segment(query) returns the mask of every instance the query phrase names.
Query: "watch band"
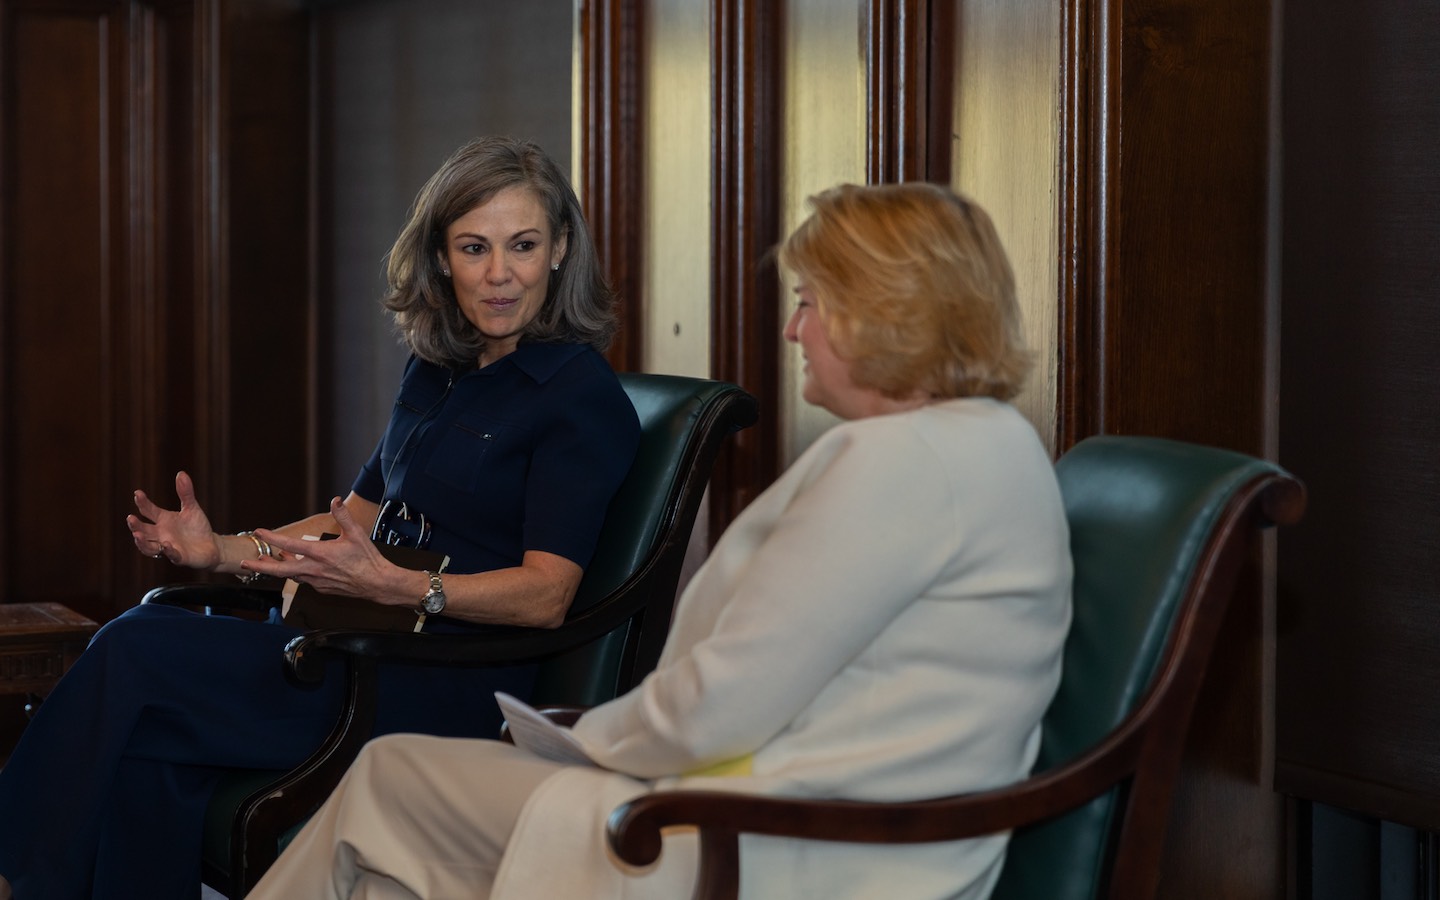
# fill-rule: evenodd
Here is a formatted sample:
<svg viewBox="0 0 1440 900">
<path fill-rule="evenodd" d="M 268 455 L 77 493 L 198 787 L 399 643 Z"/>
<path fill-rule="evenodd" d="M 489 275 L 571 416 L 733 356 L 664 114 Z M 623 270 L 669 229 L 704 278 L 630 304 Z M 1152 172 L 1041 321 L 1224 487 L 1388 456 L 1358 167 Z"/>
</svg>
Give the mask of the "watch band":
<svg viewBox="0 0 1440 900">
<path fill-rule="evenodd" d="M 438 614 L 443 611 L 446 601 L 441 575 L 437 572 L 424 570 L 429 580 L 429 590 L 420 600 L 418 611 L 421 614 Z"/>
</svg>

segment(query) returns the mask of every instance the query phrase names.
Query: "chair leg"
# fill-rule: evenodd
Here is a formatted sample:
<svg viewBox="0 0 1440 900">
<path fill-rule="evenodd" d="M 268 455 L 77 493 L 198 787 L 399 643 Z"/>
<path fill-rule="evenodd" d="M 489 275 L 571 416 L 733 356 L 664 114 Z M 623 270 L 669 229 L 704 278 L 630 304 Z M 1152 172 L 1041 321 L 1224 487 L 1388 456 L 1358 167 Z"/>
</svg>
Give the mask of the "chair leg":
<svg viewBox="0 0 1440 900">
<path fill-rule="evenodd" d="M 738 835 L 735 831 L 716 828 L 704 828 L 700 834 L 700 863 L 696 891 L 694 895 L 695 900 L 738 900 L 739 870 Z"/>
</svg>

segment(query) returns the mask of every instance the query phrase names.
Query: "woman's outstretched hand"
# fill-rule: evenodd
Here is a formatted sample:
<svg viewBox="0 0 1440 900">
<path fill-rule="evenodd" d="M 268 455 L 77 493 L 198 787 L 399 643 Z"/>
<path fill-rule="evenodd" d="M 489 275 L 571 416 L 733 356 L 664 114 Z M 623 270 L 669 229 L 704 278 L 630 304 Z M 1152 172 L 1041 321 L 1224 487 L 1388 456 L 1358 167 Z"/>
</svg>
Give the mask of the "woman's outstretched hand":
<svg viewBox="0 0 1440 900">
<path fill-rule="evenodd" d="M 142 491 L 135 491 L 134 498 L 139 515 L 127 515 L 126 522 L 138 551 L 144 555 L 159 559 L 163 558 L 178 566 L 206 570 L 214 569 L 221 561 L 220 549 L 207 515 L 196 500 L 193 482 L 188 474 L 182 471 L 176 474 L 175 485 L 180 504 L 179 510 L 168 510 L 157 505 Z"/>
<path fill-rule="evenodd" d="M 406 572 L 384 558 L 372 542 L 369 529 L 360 525 L 341 498 L 332 499 L 329 511 L 339 532 L 338 539 L 323 541 L 308 541 L 266 529 L 257 529 L 256 534 L 276 551 L 277 558 L 248 560 L 241 565 L 243 569 L 295 580 L 310 585 L 326 595 L 365 598 L 382 602 L 394 596 L 398 577 L 402 578 Z"/>
</svg>

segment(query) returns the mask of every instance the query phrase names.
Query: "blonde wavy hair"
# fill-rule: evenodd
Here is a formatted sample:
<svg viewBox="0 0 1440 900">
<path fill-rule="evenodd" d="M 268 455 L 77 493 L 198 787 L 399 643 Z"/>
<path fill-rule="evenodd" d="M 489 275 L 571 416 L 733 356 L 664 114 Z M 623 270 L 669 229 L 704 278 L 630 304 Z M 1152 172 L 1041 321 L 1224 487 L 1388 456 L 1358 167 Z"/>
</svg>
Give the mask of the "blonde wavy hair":
<svg viewBox="0 0 1440 900">
<path fill-rule="evenodd" d="M 1018 393 L 1032 361 L 1023 341 L 1013 273 L 989 215 L 976 204 L 939 185 L 916 182 L 873 186 L 841 185 L 808 198 L 811 214 L 779 247 L 778 262 L 813 291 L 826 333 L 837 354 L 849 363 L 853 382 L 900 399 L 918 392 L 937 397 L 989 396 L 1006 401 Z"/>
</svg>

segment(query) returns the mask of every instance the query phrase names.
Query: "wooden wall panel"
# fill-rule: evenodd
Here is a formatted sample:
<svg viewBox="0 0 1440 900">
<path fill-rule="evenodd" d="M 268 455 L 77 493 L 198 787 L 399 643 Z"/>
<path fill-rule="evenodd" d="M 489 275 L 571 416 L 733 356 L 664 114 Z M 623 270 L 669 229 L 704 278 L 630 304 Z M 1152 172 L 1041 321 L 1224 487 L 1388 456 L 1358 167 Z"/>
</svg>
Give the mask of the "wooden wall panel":
<svg viewBox="0 0 1440 900">
<path fill-rule="evenodd" d="M 207 371 L 214 401 L 204 433 L 213 442 L 212 475 L 204 483 L 215 526 L 225 532 L 281 524 L 323 509 L 335 488 L 319 489 L 313 482 L 317 457 L 316 367 L 317 341 L 311 166 L 309 22 L 301 0 L 228 0 L 217 37 L 221 50 L 218 173 L 221 184 L 217 282 L 201 303 L 208 306 L 207 331 L 199 344 L 208 350 L 196 366 Z"/>
<path fill-rule="evenodd" d="M 1089 70 L 1092 87 L 1089 124 L 1095 144 L 1085 164 L 1089 179 L 1080 249 L 1091 265 L 1079 303 L 1089 323 L 1087 342 L 1075 347 L 1063 432 L 1069 443 L 1087 433 L 1153 433 L 1259 452 L 1265 448 L 1265 402 L 1267 317 L 1266 294 L 1269 101 L 1269 6 L 1237 0 L 1205 4 L 1182 0 L 1081 3 L 1075 21 L 1091 35 L 1090 59 L 1076 58 L 1074 68 Z"/>
<path fill-rule="evenodd" d="M 293 3 L 210 0 L 0 0 L 0 422 L 0 600 L 58 600 L 102 621 L 132 605 L 156 581 L 186 577 L 135 553 L 123 524 L 137 487 L 173 504 L 173 472 L 191 469 L 219 528 L 231 517 L 283 505 L 292 511 L 304 485 L 309 444 L 306 363 L 308 349 L 307 90 L 306 31 Z M 251 475 L 242 483 L 234 471 L 247 465 Z"/>
<path fill-rule="evenodd" d="M 122 523 L 134 488 L 155 486 L 169 456 L 189 451 L 193 401 L 187 309 L 195 266 L 189 212 L 197 188 L 191 135 L 194 19 L 189 4 L 118 2 L 11 2 L 0 3 L 0 312 L 3 367 L 0 402 L 4 438 L 0 445 L 0 569 L 4 601 L 59 600 L 101 620 L 132 604 L 162 567 L 134 554 Z"/>
<path fill-rule="evenodd" d="M 124 380 L 125 327 L 129 306 L 124 219 L 128 204 L 124 131 L 127 113 L 123 94 L 106 88 L 128 80 L 125 9 L 86 10 L 7 9 L 6 87 L 8 97 L 6 194 L 14 198 L 5 211 L 5 438 L 3 524 L 7 599 L 62 600 L 91 610 L 108 591 L 114 555 L 113 447 L 124 438 L 113 404 L 115 388 Z M 56 503 L 64 503 L 75 513 L 57 522 Z M 87 547 L 87 566 L 76 566 L 72 555 Z"/>
</svg>

